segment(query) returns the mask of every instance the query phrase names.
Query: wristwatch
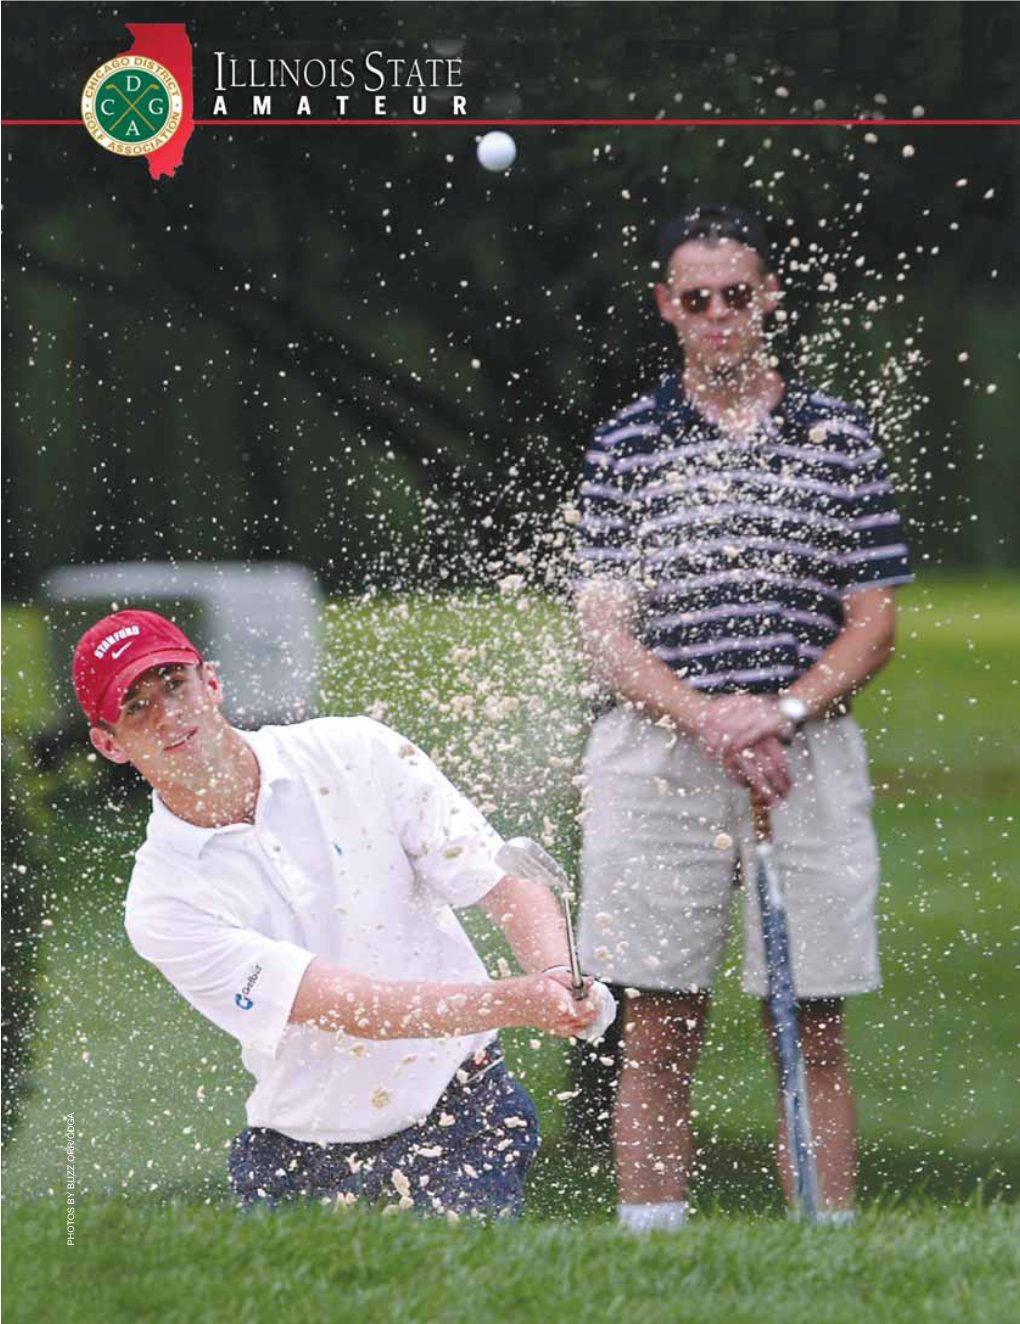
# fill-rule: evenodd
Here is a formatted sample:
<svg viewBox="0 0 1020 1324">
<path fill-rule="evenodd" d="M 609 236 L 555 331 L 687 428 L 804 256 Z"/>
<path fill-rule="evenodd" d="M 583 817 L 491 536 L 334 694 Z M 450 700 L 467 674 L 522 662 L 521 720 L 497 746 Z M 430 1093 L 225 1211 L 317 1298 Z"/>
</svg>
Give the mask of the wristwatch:
<svg viewBox="0 0 1020 1324">
<path fill-rule="evenodd" d="M 794 734 L 802 727 L 809 715 L 807 704 L 802 700 L 791 694 L 781 694 L 778 699 L 777 706 L 780 713 L 785 718 L 794 726 Z"/>
</svg>

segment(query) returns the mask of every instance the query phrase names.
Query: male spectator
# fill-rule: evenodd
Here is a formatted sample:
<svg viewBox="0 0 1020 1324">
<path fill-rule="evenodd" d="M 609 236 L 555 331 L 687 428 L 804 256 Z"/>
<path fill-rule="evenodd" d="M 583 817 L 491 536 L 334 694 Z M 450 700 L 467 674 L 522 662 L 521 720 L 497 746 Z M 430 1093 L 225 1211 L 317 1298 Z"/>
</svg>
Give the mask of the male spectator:
<svg viewBox="0 0 1020 1324">
<path fill-rule="evenodd" d="M 587 747 L 581 957 L 603 979 L 639 991 L 623 1002 L 623 1061 L 615 1100 L 614 1133 L 621 1222 L 635 1230 L 683 1223 L 691 1162 L 690 1091 L 730 916 L 732 888 L 753 843 L 752 796 L 771 810 L 777 867 L 786 889 L 801 1035 L 825 1219 L 852 1219 L 855 1194 L 855 1117 L 844 1047 L 844 998 L 879 986 L 874 907 L 879 874 L 864 746 L 849 709 L 852 695 L 889 659 L 894 645 L 894 586 L 911 578 L 885 463 L 863 412 L 780 370 L 770 353 L 769 327 L 783 296 L 761 221 L 738 207 L 694 206 L 664 230 L 656 297 L 659 315 L 677 333 L 681 362 L 653 393 L 638 399 L 597 430 L 581 486 L 579 614 L 586 646 L 616 705 L 596 722 Z M 767 993 L 760 924 L 753 885 L 745 888 L 744 988 L 761 998 Z M 789 1199 L 791 1180 L 780 1118 L 780 1172 Z"/>
<path fill-rule="evenodd" d="M 121 611 L 91 626 L 75 649 L 74 680 L 96 750 L 114 763 L 131 763 L 154 790 L 147 836 L 137 855 L 126 904 L 126 928 L 133 944 L 199 1012 L 240 1041 L 244 1064 L 257 1081 L 247 1104 L 248 1125 L 235 1141 L 228 1162 L 230 1183 L 242 1206 L 302 1199 L 380 1202 L 453 1217 L 519 1214 L 525 1176 L 538 1144 L 538 1119 L 530 1097 L 506 1071 L 496 1033 L 503 1026 L 528 1025 L 562 1036 L 599 1034 L 613 1011 L 612 998 L 598 985 L 576 1002 L 570 991 L 567 939 L 558 903 L 542 885 L 505 875 L 494 861 L 501 839 L 420 750 L 387 728 L 365 718 L 325 719 L 245 733 L 232 727 L 219 711 L 223 693 L 216 672 L 175 624 L 149 611 Z M 492 982 L 452 909 L 478 903 L 501 926 L 528 975 Z"/>
</svg>

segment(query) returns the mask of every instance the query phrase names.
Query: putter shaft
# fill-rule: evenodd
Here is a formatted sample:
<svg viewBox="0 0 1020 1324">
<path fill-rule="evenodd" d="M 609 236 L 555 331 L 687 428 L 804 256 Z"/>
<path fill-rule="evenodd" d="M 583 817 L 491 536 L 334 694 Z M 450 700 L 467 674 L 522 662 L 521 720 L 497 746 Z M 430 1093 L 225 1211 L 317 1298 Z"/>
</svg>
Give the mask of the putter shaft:
<svg viewBox="0 0 1020 1324">
<path fill-rule="evenodd" d="M 780 1090 L 787 1127 L 788 1146 L 794 1177 L 798 1212 L 811 1221 L 816 1221 L 819 1203 L 817 1170 L 812 1138 L 803 1059 L 800 1042 L 796 996 L 793 983 L 788 928 L 784 898 L 771 862 L 771 823 L 767 808 L 756 803 L 754 809 L 755 829 L 758 840 L 756 878 L 767 972 L 767 997 L 776 1038 Z"/>
</svg>

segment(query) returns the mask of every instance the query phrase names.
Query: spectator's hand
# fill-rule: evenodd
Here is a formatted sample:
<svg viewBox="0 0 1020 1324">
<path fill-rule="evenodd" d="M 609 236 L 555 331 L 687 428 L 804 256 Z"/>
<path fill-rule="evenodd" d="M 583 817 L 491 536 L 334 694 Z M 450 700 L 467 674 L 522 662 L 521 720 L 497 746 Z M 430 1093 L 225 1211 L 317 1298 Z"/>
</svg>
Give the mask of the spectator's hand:
<svg viewBox="0 0 1020 1324">
<path fill-rule="evenodd" d="M 788 736 L 791 723 L 779 713 L 775 700 L 764 696 L 742 695 L 727 695 L 710 703 L 695 732 L 696 737 L 706 753 L 720 763 L 732 780 L 749 789 L 768 807 L 787 795 L 791 782 L 785 752 L 779 738 Z"/>
<path fill-rule="evenodd" d="M 768 737 L 776 737 L 784 743 L 791 739 L 795 730 L 794 724 L 780 713 L 776 699 L 770 696 L 740 694 L 728 695 L 713 701 L 705 721 L 706 735 L 701 737 L 703 746 L 715 757 L 752 747 Z"/>
<path fill-rule="evenodd" d="M 723 765 L 732 779 L 747 787 L 763 806 L 768 808 L 787 795 L 792 784 L 785 749 L 774 735 L 760 741 L 752 747 L 736 749 L 724 758 Z"/>
<path fill-rule="evenodd" d="M 722 698 L 711 700 L 694 731 L 696 739 L 708 756 L 722 763 L 731 755 L 735 746 L 734 737 L 738 732 L 738 723 L 733 714 L 734 700 L 741 696 L 727 696 Z"/>
</svg>

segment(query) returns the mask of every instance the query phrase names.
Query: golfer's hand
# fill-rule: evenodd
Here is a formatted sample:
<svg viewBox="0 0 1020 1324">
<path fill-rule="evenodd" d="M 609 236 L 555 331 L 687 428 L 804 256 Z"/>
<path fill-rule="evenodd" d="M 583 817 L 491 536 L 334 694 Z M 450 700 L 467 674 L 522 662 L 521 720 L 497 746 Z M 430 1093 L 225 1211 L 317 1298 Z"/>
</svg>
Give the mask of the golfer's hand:
<svg viewBox="0 0 1020 1324">
<path fill-rule="evenodd" d="M 596 980 L 591 986 L 588 996 L 598 1009 L 598 1014 L 592 1025 L 586 1030 L 580 1033 L 579 1037 L 590 1043 L 599 1042 L 616 1017 L 618 1009 L 617 1003 L 607 986 Z"/>
<path fill-rule="evenodd" d="M 589 976 L 583 976 L 583 980 L 586 996 L 597 1008 L 597 1014 L 594 1021 L 586 1030 L 579 1032 L 577 1037 L 593 1043 L 601 1039 L 608 1028 L 615 1019 L 617 1012 L 617 1003 L 607 986 Z M 572 997 L 574 986 L 569 966 L 557 966 L 545 971 L 546 976 L 555 979 L 571 991 Z"/>
<path fill-rule="evenodd" d="M 529 1013 L 528 1024 L 561 1037 L 581 1036 L 594 1025 L 599 1016 L 600 1006 L 591 996 L 593 981 L 586 979 L 586 997 L 581 1000 L 575 999 L 571 990 L 570 972 L 557 969 L 547 973 L 527 977 Z"/>
</svg>

